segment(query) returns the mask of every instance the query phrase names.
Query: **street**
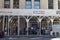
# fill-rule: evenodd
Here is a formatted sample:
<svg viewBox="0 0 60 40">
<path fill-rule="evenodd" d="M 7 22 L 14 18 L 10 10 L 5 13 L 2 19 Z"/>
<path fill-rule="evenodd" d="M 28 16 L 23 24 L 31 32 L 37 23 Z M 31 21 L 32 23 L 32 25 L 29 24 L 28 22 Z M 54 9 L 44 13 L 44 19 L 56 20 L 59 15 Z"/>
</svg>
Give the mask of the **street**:
<svg viewBox="0 0 60 40">
<path fill-rule="evenodd" d="M 34 38 L 30 37 L 32 38 L 28 37 L 22 37 L 18 38 L 1 38 L 0 40 L 57 40 L 57 37 L 56 39 L 51 37 L 32 37 Z"/>
</svg>

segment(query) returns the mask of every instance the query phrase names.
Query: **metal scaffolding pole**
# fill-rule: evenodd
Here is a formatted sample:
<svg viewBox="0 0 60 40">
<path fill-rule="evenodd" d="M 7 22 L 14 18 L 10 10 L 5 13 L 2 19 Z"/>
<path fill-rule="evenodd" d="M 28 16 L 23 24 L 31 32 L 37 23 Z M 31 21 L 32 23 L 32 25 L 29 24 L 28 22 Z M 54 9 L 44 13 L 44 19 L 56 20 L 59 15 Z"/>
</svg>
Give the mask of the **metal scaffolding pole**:
<svg viewBox="0 0 60 40">
<path fill-rule="evenodd" d="M 8 37 L 9 35 L 9 15 L 8 17 Z"/>
<path fill-rule="evenodd" d="M 18 15 L 18 37 L 19 35 L 19 31 L 20 23 L 19 20 L 20 22 L 20 17 Z"/>
<path fill-rule="evenodd" d="M 5 19 L 4 21 L 5 17 L 4 15 L 3 17 L 3 32 L 4 30 L 4 23 Z"/>
</svg>

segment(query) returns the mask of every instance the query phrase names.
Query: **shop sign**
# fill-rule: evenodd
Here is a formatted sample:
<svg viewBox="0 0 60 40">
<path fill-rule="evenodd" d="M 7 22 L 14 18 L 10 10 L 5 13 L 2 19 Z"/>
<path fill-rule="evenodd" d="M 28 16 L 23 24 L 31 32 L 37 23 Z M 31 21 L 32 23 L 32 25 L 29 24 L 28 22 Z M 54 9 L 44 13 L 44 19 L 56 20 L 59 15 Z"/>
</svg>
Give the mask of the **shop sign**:
<svg viewBox="0 0 60 40">
<path fill-rule="evenodd" d="M 0 11 L 0 13 L 14 13 L 11 11 Z"/>
<path fill-rule="evenodd" d="M 45 11 L 37 10 L 33 10 L 33 13 L 36 14 L 45 14 Z"/>
</svg>

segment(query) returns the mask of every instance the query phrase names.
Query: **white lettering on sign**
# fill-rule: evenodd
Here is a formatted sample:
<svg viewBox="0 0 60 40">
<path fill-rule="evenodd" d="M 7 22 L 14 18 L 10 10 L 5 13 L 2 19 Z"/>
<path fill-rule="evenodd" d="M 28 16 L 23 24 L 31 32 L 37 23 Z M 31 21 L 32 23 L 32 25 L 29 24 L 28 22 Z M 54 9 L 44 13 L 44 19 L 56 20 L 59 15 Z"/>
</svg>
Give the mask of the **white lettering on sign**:
<svg viewBox="0 0 60 40">
<path fill-rule="evenodd" d="M 11 12 L 7 11 L 9 12 L 5 11 L 0 11 L 0 13 L 13 13 Z"/>
<path fill-rule="evenodd" d="M 34 10 L 33 13 L 36 14 L 45 14 L 45 11 Z"/>
</svg>

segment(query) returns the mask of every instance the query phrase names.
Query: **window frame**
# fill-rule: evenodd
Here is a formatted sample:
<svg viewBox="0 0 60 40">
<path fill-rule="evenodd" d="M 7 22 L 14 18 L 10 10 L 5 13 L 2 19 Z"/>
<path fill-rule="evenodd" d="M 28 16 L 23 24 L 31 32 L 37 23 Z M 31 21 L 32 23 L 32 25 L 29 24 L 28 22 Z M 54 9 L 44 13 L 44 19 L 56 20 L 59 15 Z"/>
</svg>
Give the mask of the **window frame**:
<svg viewBox="0 0 60 40">
<path fill-rule="evenodd" d="M 16 4 L 14 4 L 16 2 L 13 0 L 13 7 L 15 10 L 15 8 L 19 8 L 19 0 L 15 0 L 18 2 L 18 7 L 16 7 Z"/>
<path fill-rule="evenodd" d="M 60 9 L 60 5 L 59 7 L 60 3 L 59 5 L 60 1 L 58 0 L 58 9 Z"/>
<path fill-rule="evenodd" d="M 34 9 L 40 9 L 40 0 L 34 0 Z M 35 2 L 38 2 L 39 4 L 39 8 L 35 8 L 38 6 L 35 6 Z"/>
<path fill-rule="evenodd" d="M 10 0 L 4 0 L 4 1 L 4 8 L 10 8 L 11 4 L 10 6 Z M 5 2 L 9 2 L 9 4 L 6 4 Z M 8 5 L 8 7 L 5 6 Z"/>
<path fill-rule="evenodd" d="M 25 9 L 32 9 L 32 0 L 27 1 L 29 0 L 25 0 Z M 30 2 L 30 6 L 29 4 L 30 8 L 27 8 L 26 2 Z"/>
<path fill-rule="evenodd" d="M 53 9 L 53 0 L 48 0 L 48 9 Z"/>
</svg>

